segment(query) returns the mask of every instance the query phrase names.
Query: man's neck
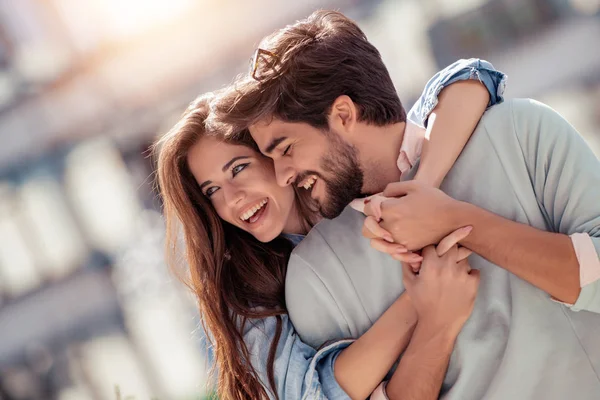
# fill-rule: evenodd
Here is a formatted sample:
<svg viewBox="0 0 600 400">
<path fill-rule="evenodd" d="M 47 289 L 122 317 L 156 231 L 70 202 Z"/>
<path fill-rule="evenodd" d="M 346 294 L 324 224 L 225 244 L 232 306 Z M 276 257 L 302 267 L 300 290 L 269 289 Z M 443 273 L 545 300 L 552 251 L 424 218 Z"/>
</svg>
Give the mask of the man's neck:
<svg viewBox="0 0 600 400">
<path fill-rule="evenodd" d="M 365 176 L 363 191 L 367 194 L 382 192 L 388 183 L 400 180 L 400 172 L 397 166 L 397 162 L 407 123 L 403 122 L 397 124 L 382 126 L 366 125 L 361 129 L 360 136 L 356 138 L 354 145 L 358 148 L 361 162 Z"/>
</svg>

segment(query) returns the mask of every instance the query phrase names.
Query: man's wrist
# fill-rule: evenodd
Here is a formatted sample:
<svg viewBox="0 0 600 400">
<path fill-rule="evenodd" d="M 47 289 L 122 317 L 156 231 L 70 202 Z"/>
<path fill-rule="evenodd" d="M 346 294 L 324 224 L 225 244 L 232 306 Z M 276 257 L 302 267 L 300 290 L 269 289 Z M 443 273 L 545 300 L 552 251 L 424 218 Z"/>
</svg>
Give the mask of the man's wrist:
<svg viewBox="0 0 600 400">
<path fill-rule="evenodd" d="M 394 375 L 385 388 L 388 398 L 414 398 L 415 389 L 421 394 L 423 387 L 428 388 L 427 393 L 434 391 L 426 398 L 433 398 L 433 394 L 437 397 L 443 378 L 457 335 L 450 329 L 440 329 L 426 318 L 418 322 L 409 345 L 402 357 Z"/>
<path fill-rule="evenodd" d="M 421 340 L 438 345 L 442 348 L 448 346 L 450 350 L 453 348 L 454 343 L 464 324 L 458 321 L 441 321 L 431 317 L 424 316 L 419 319 L 417 325 L 414 335 L 419 336 Z"/>
<path fill-rule="evenodd" d="M 401 318 L 401 323 L 411 326 L 416 326 L 418 319 L 418 315 L 410 297 L 407 292 L 404 292 L 397 301 L 394 306 L 397 307 L 398 314 Z"/>
<path fill-rule="evenodd" d="M 459 244 L 472 250 L 476 251 L 481 240 L 486 240 L 486 236 L 482 236 L 482 228 L 491 226 L 494 222 L 493 220 L 494 214 L 469 203 L 455 200 L 451 207 L 450 213 L 452 214 L 451 218 L 456 229 L 466 226 L 473 226 L 473 231 L 467 236 L 458 242 Z"/>
<path fill-rule="evenodd" d="M 465 202 L 454 199 L 451 198 L 449 205 L 447 208 L 447 220 L 449 221 L 448 232 L 452 232 L 457 229 L 461 228 L 468 225 L 471 225 L 473 209 L 470 204 Z"/>
</svg>

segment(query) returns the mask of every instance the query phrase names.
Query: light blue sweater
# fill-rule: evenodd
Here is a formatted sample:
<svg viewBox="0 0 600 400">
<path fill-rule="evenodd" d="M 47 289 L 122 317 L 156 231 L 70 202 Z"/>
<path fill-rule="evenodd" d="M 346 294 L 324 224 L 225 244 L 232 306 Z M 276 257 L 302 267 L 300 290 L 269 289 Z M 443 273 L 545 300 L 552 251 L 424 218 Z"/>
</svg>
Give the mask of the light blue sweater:
<svg viewBox="0 0 600 400">
<path fill-rule="evenodd" d="M 471 267 L 481 269 L 481 282 L 473 313 L 458 337 L 442 389 L 442 399 L 467 400 L 492 399 L 600 400 L 600 281 L 585 287 L 573 309 L 552 301 L 546 293 L 477 255 L 470 258 Z M 469 142 L 442 185 L 442 189 L 451 196 L 487 209 L 506 218 L 545 230 L 569 234 L 586 231 L 600 253 L 600 163 L 572 126 L 547 106 L 530 100 L 511 100 L 487 110 Z M 401 267 L 390 256 L 373 250 L 361 235 L 363 216 L 352 209 L 346 209 L 338 219 L 319 223 L 295 250 L 290 261 L 286 281 L 286 298 L 290 317 L 302 339 L 315 349 L 328 340 L 357 337 L 364 333 L 403 291 Z"/>
</svg>

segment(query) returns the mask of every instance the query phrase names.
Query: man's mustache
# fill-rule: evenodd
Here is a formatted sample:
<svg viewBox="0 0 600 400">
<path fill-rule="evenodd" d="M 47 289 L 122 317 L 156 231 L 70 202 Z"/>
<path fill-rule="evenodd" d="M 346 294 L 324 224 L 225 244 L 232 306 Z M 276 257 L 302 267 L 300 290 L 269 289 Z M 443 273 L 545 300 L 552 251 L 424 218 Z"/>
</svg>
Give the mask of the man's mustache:
<svg viewBox="0 0 600 400">
<path fill-rule="evenodd" d="M 315 171 L 306 171 L 301 174 L 299 174 L 295 181 L 295 185 L 298 186 L 302 181 L 310 176 L 316 176 L 320 179 L 326 182 L 327 182 L 327 179 L 325 178 L 319 173 Z"/>
</svg>

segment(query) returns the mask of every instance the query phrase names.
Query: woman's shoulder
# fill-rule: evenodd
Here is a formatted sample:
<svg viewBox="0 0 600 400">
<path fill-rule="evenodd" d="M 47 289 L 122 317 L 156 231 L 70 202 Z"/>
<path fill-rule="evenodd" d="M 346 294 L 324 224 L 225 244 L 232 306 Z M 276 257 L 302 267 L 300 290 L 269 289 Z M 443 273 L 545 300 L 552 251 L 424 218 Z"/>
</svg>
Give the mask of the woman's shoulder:
<svg viewBox="0 0 600 400">
<path fill-rule="evenodd" d="M 243 326 L 243 336 L 245 341 L 263 340 L 264 339 L 271 340 L 275 335 L 277 330 L 278 320 L 281 320 L 282 327 L 283 329 L 282 334 L 294 329 L 287 314 L 282 314 L 277 316 L 270 316 L 262 318 L 248 319 Z"/>
</svg>

